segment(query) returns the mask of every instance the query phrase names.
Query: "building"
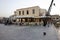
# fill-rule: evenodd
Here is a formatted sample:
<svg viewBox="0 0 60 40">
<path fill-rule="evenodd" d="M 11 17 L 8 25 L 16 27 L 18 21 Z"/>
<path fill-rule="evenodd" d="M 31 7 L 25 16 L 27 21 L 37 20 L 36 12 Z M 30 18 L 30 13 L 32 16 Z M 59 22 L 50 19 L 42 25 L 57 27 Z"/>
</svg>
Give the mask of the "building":
<svg viewBox="0 0 60 40">
<path fill-rule="evenodd" d="M 56 21 L 60 20 L 60 16 L 58 15 L 51 15 L 51 18 Z"/>
<path fill-rule="evenodd" d="M 39 24 L 41 20 L 40 18 L 41 16 L 45 16 L 47 12 L 45 9 L 42 9 L 38 6 L 33 6 L 35 7 L 30 7 L 26 8 L 18 9 L 15 11 L 14 12 L 15 17 L 14 15 L 15 20 L 14 18 L 13 22 L 18 23 L 28 23 L 26 24 L 33 23 L 38 23 Z"/>
<path fill-rule="evenodd" d="M 56 27 L 60 27 L 60 16 L 58 15 L 51 15 L 51 19 L 54 21 L 52 21 Z"/>
<path fill-rule="evenodd" d="M 5 17 L 0 17 L 0 23 L 3 23 L 3 18 Z"/>
<path fill-rule="evenodd" d="M 42 16 L 44 12 L 44 15 L 47 11 L 44 9 L 42 9 L 38 6 L 33 6 L 35 7 L 30 7 L 26 8 L 18 9 L 14 12 L 16 16 L 30 16 L 33 17 L 31 16 L 37 17 Z"/>
</svg>

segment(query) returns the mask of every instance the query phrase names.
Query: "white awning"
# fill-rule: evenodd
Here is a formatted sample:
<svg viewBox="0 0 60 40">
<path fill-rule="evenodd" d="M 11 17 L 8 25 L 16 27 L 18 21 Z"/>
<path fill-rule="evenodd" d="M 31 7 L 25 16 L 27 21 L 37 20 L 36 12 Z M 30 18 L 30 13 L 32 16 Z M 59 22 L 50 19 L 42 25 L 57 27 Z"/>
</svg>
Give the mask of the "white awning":
<svg viewBox="0 0 60 40">
<path fill-rule="evenodd" d="M 34 16 L 15 16 L 15 18 L 34 18 Z"/>
</svg>

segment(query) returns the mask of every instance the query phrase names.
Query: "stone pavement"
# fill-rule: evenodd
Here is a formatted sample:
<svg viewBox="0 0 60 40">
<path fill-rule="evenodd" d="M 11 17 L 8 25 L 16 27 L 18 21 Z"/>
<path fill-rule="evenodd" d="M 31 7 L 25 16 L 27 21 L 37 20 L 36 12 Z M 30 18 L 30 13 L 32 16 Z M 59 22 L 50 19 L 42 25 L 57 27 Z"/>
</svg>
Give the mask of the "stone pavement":
<svg viewBox="0 0 60 40">
<path fill-rule="evenodd" d="M 54 25 L 50 24 L 48 28 L 48 24 L 46 27 L 40 26 L 23 26 L 11 25 L 6 25 L 0 24 L 0 40 L 58 40 L 57 32 L 56 31 Z M 45 31 L 45 35 L 44 33 Z"/>
<path fill-rule="evenodd" d="M 60 28 L 57 29 L 58 36 L 58 40 L 60 40 Z"/>
</svg>

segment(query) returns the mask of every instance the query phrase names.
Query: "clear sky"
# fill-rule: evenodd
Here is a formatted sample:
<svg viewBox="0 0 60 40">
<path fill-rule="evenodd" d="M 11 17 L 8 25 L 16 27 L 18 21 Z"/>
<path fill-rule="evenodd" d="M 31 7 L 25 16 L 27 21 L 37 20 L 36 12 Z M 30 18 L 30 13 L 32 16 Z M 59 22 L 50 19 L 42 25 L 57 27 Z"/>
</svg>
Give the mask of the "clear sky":
<svg viewBox="0 0 60 40">
<path fill-rule="evenodd" d="M 49 7 L 51 0 L 0 0 L 0 17 L 10 17 L 8 16 L 13 15 L 15 10 L 21 8 L 23 8 L 35 6 L 39 6 L 40 8 L 45 9 L 47 10 Z M 60 16 L 60 0 L 54 0 L 55 6 L 52 7 L 51 15 L 55 14 L 59 14 Z"/>
</svg>

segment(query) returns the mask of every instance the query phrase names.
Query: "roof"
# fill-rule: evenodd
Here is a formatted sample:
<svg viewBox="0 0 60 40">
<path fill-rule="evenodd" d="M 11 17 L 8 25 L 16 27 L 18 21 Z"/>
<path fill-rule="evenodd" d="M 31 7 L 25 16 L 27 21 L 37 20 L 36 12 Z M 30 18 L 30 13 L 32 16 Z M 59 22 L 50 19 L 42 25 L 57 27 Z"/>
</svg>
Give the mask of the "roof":
<svg viewBox="0 0 60 40">
<path fill-rule="evenodd" d="M 37 8 L 35 7 L 40 8 L 39 6 L 32 6 L 34 7 L 29 7 L 17 9 L 18 10 L 20 10 L 32 8 Z"/>
</svg>

